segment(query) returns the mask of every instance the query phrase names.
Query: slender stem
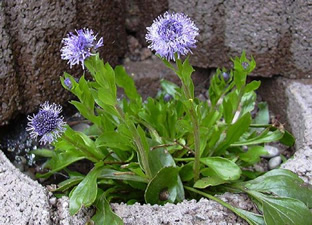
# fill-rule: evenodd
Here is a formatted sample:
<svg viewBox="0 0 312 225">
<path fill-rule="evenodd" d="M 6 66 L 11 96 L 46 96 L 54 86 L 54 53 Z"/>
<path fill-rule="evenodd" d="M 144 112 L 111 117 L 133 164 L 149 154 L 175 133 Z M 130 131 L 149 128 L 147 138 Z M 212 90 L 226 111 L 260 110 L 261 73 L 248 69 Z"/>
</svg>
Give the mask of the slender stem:
<svg viewBox="0 0 312 225">
<path fill-rule="evenodd" d="M 139 154 L 142 160 L 143 168 L 149 178 L 152 178 L 152 174 L 149 166 L 147 153 L 146 152 L 143 146 L 142 141 L 138 132 L 134 125 L 135 124 L 128 124 L 128 122 L 126 121 L 124 113 L 117 103 L 115 106 L 115 108 L 116 110 L 120 116 L 123 121 L 131 132 L 133 136 L 134 141 L 138 149 Z"/>
<path fill-rule="evenodd" d="M 185 145 L 184 145 L 176 140 L 174 142 L 178 145 L 179 145 L 190 152 L 194 154 L 196 153 L 192 150 L 192 149 Z"/>
<path fill-rule="evenodd" d="M 194 170 L 194 179 L 195 183 L 199 178 L 200 172 L 200 135 L 198 119 L 197 120 L 194 104 L 192 97 L 192 95 L 189 88 L 183 81 L 183 79 L 181 79 L 182 84 L 182 88 L 184 92 L 186 98 L 192 102 L 191 106 L 189 109 L 189 113 L 192 121 L 194 138 L 195 152 L 195 158 L 193 170 Z"/>
<path fill-rule="evenodd" d="M 151 147 L 150 151 L 151 150 L 154 150 L 160 148 L 164 148 L 174 146 L 178 144 L 175 143 L 171 143 L 167 144 L 164 144 L 158 145 Z"/>
<path fill-rule="evenodd" d="M 195 151 L 194 171 L 194 179 L 195 183 L 199 178 L 200 168 L 200 142 L 199 125 L 197 119 L 193 113 L 192 119 L 194 135 Z"/>
<path fill-rule="evenodd" d="M 182 147 L 182 148 L 187 150 L 192 153 L 195 154 L 193 150 L 187 146 L 185 145 L 184 145 L 176 140 L 174 140 L 174 143 L 162 144 L 151 147 L 151 150 L 156 150 L 154 149 L 169 147 L 178 145 Z"/>
</svg>

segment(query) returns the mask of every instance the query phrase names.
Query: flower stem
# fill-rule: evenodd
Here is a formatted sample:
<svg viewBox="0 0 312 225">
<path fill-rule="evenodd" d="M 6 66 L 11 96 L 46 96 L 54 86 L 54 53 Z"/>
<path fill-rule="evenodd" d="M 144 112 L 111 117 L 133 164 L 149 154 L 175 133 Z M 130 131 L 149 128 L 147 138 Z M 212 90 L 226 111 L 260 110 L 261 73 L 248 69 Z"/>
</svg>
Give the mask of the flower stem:
<svg viewBox="0 0 312 225">
<path fill-rule="evenodd" d="M 200 171 L 200 135 L 199 124 L 198 120 L 196 116 L 196 113 L 194 105 L 195 104 L 192 97 L 193 96 L 189 87 L 184 83 L 183 79 L 181 79 L 182 85 L 182 89 L 187 100 L 191 101 L 190 107 L 188 107 L 189 114 L 191 118 L 193 127 L 194 140 L 195 150 L 195 157 L 193 170 L 194 172 L 194 182 L 195 182 L 199 179 Z M 191 79 L 190 82 L 192 82 Z"/>
</svg>

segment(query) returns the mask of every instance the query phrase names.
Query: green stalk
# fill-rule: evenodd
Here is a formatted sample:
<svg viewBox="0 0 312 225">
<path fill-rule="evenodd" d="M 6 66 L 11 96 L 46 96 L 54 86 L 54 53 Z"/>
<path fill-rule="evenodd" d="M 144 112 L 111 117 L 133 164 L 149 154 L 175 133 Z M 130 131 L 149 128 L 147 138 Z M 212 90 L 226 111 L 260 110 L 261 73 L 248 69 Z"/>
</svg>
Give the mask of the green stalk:
<svg viewBox="0 0 312 225">
<path fill-rule="evenodd" d="M 194 182 L 195 182 L 199 179 L 200 173 L 200 135 L 199 124 L 196 115 L 192 94 L 188 86 L 184 83 L 183 79 L 179 76 L 180 79 L 182 84 L 182 89 L 187 100 L 191 101 L 191 106 L 188 110 L 192 121 L 194 137 L 195 153 L 194 168 L 193 166 L 194 176 Z M 179 70 L 182 74 L 182 68 L 180 59 L 177 59 L 177 66 Z"/>
<path fill-rule="evenodd" d="M 147 176 L 150 178 L 152 178 L 152 174 L 149 165 L 148 160 L 148 156 L 146 153 L 142 143 L 141 139 L 137 130 L 134 125 L 135 124 L 128 124 L 126 120 L 125 121 L 125 117 L 124 113 L 120 107 L 116 103 L 115 108 L 116 110 L 120 116 L 123 121 L 131 132 L 133 136 L 134 141 L 138 149 L 138 151 L 142 161 L 144 171 L 145 171 Z"/>
</svg>

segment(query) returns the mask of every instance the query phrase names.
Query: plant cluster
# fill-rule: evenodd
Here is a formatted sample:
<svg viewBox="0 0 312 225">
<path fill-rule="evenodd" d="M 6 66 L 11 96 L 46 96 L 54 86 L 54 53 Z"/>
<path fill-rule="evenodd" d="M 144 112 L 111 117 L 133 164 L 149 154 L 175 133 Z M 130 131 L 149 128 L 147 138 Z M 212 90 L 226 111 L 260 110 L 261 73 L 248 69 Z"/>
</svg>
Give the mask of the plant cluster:
<svg viewBox="0 0 312 225">
<path fill-rule="evenodd" d="M 187 54 L 195 47 L 198 30 L 193 22 L 186 15 L 166 13 L 154 21 L 146 36 L 151 48 L 159 57 L 181 80 L 181 86 L 162 80 L 162 90 L 157 97 L 143 100 L 139 94 L 132 79 L 122 66 L 112 67 L 103 61 L 95 51 L 102 44 L 90 30 L 78 30 L 76 35 L 71 34 L 65 39 L 61 57 L 68 60 L 70 65 L 82 64 L 93 78 L 88 81 L 83 74 L 78 81 L 67 73 L 61 79 L 63 87 L 75 95 L 77 100 L 70 101 L 84 117 L 92 123 L 91 127 L 83 132 L 75 131 L 61 121 L 59 107 L 45 103 L 39 113 L 30 119 L 29 128 L 35 136 L 43 136 L 43 142 L 52 143 L 55 147 L 54 151 L 43 149 L 32 151 L 38 155 L 50 157 L 45 166 L 50 171 L 37 177 L 48 177 L 59 171 L 65 171 L 69 177 L 52 191 L 68 195 L 70 200 L 70 214 L 76 214 L 82 206 L 96 206 L 96 213 L 92 218 L 95 224 L 123 224 L 122 220 L 111 210 L 109 202 L 125 202 L 129 204 L 136 202 L 155 204 L 176 203 L 183 200 L 203 196 L 216 201 L 231 210 L 251 224 L 311 224 L 312 216 L 309 208 L 312 208 L 311 188 L 303 185 L 303 181 L 290 171 L 282 169 L 276 169 L 264 174 L 247 169 L 260 160 L 261 156 L 267 154 L 263 144 L 278 141 L 290 147 L 294 142 L 293 136 L 282 127 L 270 123 L 266 103 L 259 103 L 257 115 L 251 116 L 255 112 L 256 92 L 260 85 L 260 81 L 246 82 L 246 78 L 254 69 L 256 65 L 254 59 L 248 60 L 244 53 L 233 60 L 234 66 L 233 70 L 218 69 L 210 82 L 208 101 L 200 101 L 194 94 L 194 86 L 191 76 L 194 70 L 188 59 L 182 60 L 182 56 Z M 226 191 L 248 194 L 258 207 L 259 214 L 250 212 L 234 207 L 214 196 Z M 86 175 L 70 170 L 66 167 L 81 160 L 88 160 L 94 165 Z M 117 99 L 117 88 L 124 90 L 126 98 Z M 168 62 L 172 59 L 175 63 Z"/>
</svg>

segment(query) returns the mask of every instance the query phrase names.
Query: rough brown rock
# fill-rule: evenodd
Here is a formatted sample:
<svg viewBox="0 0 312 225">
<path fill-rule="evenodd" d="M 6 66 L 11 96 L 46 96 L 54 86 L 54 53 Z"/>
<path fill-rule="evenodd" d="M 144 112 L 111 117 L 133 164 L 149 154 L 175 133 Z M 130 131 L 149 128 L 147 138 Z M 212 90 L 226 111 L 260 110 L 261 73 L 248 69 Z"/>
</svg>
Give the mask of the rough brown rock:
<svg viewBox="0 0 312 225">
<path fill-rule="evenodd" d="M 168 10 L 168 0 L 127 0 L 126 3 L 126 27 L 128 32 L 136 34 L 136 36 L 141 43 L 146 46 L 145 37 L 146 31 L 146 27 L 150 26 L 155 18 L 161 14 Z"/>
<path fill-rule="evenodd" d="M 124 0 L 105 1 L 105 2 L 99 0 L 85 1 L 78 0 L 72 1 L 60 0 L 62 1 L 37 1 L 33 0 L 25 1 L 14 1 L 6 0 L 0 2 L 0 30 L 1 36 L 0 63 L 1 67 L 0 82 L 1 97 L 0 111 L 1 115 L 0 120 L 0 126 L 9 120 L 17 112 L 26 114 L 36 110 L 39 104 L 47 100 L 59 103 L 63 103 L 68 100 L 70 95 L 61 86 L 59 78 L 65 70 L 79 77 L 82 73 L 78 65 L 71 70 L 66 62 L 61 60 L 60 55 L 61 41 L 69 31 L 73 31 L 85 27 L 91 28 L 104 38 L 104 47 L 101 48 L 100 53 L 105 60 L 113 64 L 118 64 L 119 58 L 124 55 L 126 48 L 126 34 L 124 26 Z"/>
<path fill-rule="evenodd" d="M 311 61 L 312 53 L 312 27 L 310 19 L 312 12 L 312 8 L 311 1 L 303 1 L 279 0 L 269 1 L 263 0 L 241 1 L 230 0 L 226 1 L 220 0 L 205 0 L 201 1 L 185 0 L 168 0 L 170 11 L 183 12 L 188 15 L 194 20 L 200 31 L 198 46 L 191 58 L 194 65 L 201 67 L 218 67 L 229 66 L 230 62 L 229 58 L 240 55 L 243 50 L 247 51 L 247 55 L 253 55 L 257 63 L 257 68 L 252 75 L 267 77 L 278 74 L 286 77 L 297 78 L 310 78 L 312 74 L 312 65 Z"/>
</svg>

